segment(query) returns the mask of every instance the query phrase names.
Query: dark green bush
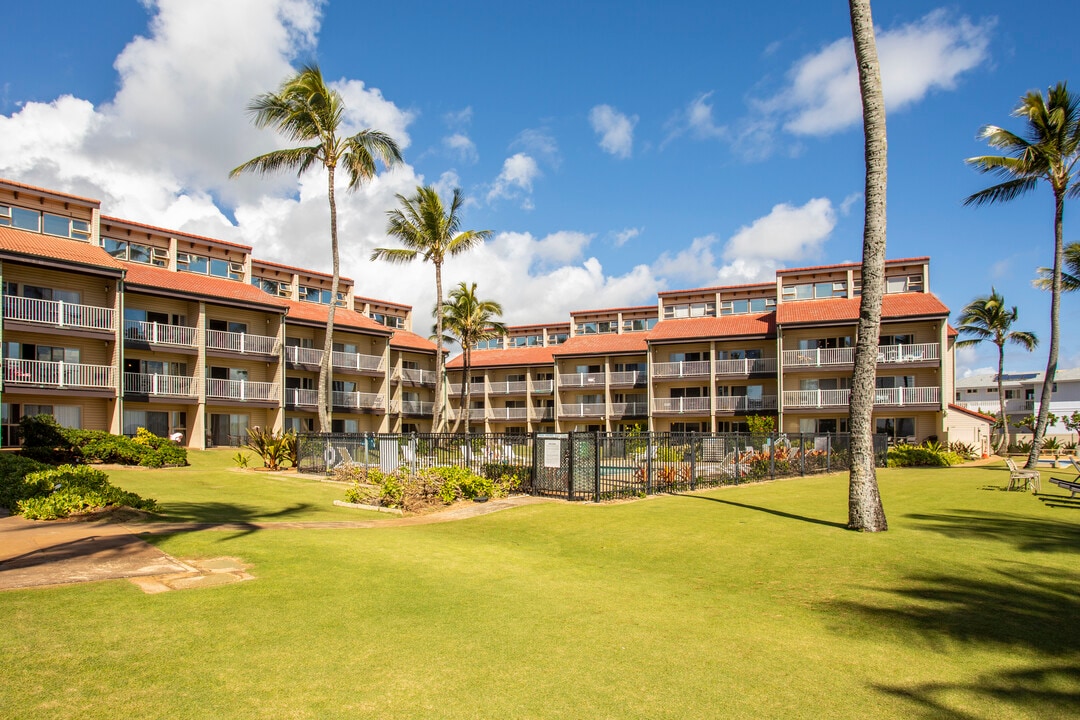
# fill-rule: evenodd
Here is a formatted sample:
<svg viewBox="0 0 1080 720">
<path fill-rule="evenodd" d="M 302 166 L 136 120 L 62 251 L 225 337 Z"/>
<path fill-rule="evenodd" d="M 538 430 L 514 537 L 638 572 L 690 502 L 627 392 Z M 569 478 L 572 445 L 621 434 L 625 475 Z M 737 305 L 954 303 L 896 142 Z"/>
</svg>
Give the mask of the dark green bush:
<svg viewBox="0 0 1080 720">
<path fill-rule="evenodd" d="M 888 467 L 910 467 L 915 466 L 946 467 L 962 463 L 964 459 L 954 452 L 933 447 L 910 445 L 896 445 L 888 450 L 887 463 Z"/>
<path fill-rule="evenodd" d="M 0 458 L 0 506 L 14 511 L 18 502 L 48 490 L 46 486 L 39 487 L 25 481 L 27 475 L 36 471 L 49 468 L 49 466 L 29 458 L 10 453 L 1 453 Z"/>
<path fill-rule="evenodd" d="M 152 511 L 156 509 L 156 502 L 151 499 L 145 499 L 134 493 L 127 492 L 111 484 L 103 471 L 83 465 L 62 465 L 57 467 L 30 473 L 23 480 L 23 485 L 32 491 L 32 495 L 16 502 L 16 511 L 28 519 L 49 520 L 67 516 L 71 514 L 112 507 L 124 506 L 142 510 Z"/>
<path fill-rule="evenodd" d="M 346 501 L 402 509 L 409 512 L 418 512 L 430 507 L 451 504 L 462 499 L 472 499 L 482 496 L 492 498 L 504 497 L 520 487 L 521 480 L 516 474 L 501 474 L 488 477 L 476 474 L 465 468 L 450 466 L 425 468 L 413 473 L 403 466 L 392 473 L 383 473 L 374 468 L 359 468 L 355 466 L 349 473 L 335 473 L 335 477 L 351 476 L 354 484 L 347 489 L 345 495 Z"/>
<path fill-rule="evenodd" d="M 140 427 L 135 438 L 112 434 L 105 431 L 61 428 L 52 416 L 39 415 L 22 419 L 20 424 L 24 440 L 22 454 L 27 457 L 54 465 L 64 463 L 110 463 L 150 467 L 179 466 L 187 465 L 186 449 L 164 438 L 159 437 Z"/>
</svg>

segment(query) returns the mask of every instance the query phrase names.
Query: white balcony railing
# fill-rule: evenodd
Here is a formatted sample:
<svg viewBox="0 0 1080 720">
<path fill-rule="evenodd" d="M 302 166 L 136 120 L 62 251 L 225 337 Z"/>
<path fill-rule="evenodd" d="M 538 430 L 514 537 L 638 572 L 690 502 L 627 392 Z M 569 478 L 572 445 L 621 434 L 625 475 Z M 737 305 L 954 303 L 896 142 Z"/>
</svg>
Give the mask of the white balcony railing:
<svg viewBox="0 0 1080 720">
<path fill-rule="evenodd" d="M 529 417 L 531 420 L 535 421 L 554 420 L 554 407 L 550 406 L 535 407 L 535 406 L 530 408 Z"/>
<path fill-rule="evenodd" d="M 487 417 L 492 420 L 502 420 L 506 421 L 517 420 L 526 420 L 528 416 L 528 408 L 522 407 L 519 408 L 496 407 L 492 408 L 488 408 Z"/>
<path fill-rule="evenodd" d="M 963 408 L 995 416 L 1001 411 L 998 399 L 985 399 L 977 401 L 958 401 L 955 404 Z M 1032 412 L 1035 405 L 1035 401 L 1015 398 L 1008 398 L 1005 402 L 1006 414 L 1025 413 Z"/>
<path fill-rule="evenodd" d="M 206 378 L 206 398 L 218 399 L 263 401 L 277 401 L 279 397 L 279 387 L 278 383 L 255 381 Z"/>
<path fill-rule="evenodd" d="M 434 408 L 434 401 L 403 400 L 394 404 L 394 412 L 412 415 L 432 415 Z"/>
<path fill-rule="evenodd" d="M 605 382 L 605 374 L 602 372 L 598 373 L 567 373 L 559 375 L 559 387 L 596 387 L 603 386 Z"/>
<path fill-rule="evenodd" d="M 854 360 L 854 347 L 846 348 L 822 348 L 795 350 L 787 350 L 783 352 L 783 363 L 785 368 L 798 367 L 817 367 L 835 365 L 851 365 Z M 924 343 L 920 344 L 896 345 L 883 345 L 878 347 L 877 363 L 882 364 L 898 364 L 914 362 L 935 361 L 940 357 L 939 345 L 935 343 Z"/>
<path fill-rule="evenodd" d="M 488 390 L 489 394 L 505 395 L 526 394 L 528 384 L 524 381 L 490 381 L 488 384 Z"/>
<path fill-rule="evenodd" d="M 744 395 L 736 396 L 717 397 L 715 407 L 717 412 L 750 412 L 772 410 L 777 410 L 777 395 L 767 395 L 757 398 L 752 398 Z"/>
<path fill-rule="evenodd" d="M 36 385 L 58 388 L 76 388 L 109 389 L 115 388 L 115 369 L 111 366 L 97 365 L 51 361 L 25 360 L 6 358 L 4 362 L 4 383 Z"/>
<path fill-rule="evenodd" d="M 530 386 L 531 394 L 551 394 L 553 391 L 553 380 L 532 380 Z"/>
<path fill-rule="evenodd" d="M 376 356 L 356 353 L 336 351 L 332 353 L 331 361 L 334 368 L 361 371 L 377 372 L 382 370 L 382 356 Z"/>
<path fill-rule="evenodd" d="M 706 397 L 685 397 L 681 398 L 654 398 L 653 403 L 654 412 L 661 413 L 704 413 L 708 414 L 710 406 L 710 398 Z"/>
<path fill-rule="evenodd" d="M 666 379 L 708 376 L 710 372 L 710 361 L 692 361 L 657 363 L 653 363 L 653 377 Z"/>
<path fill-rule="evenodd" d="M 647 373 L 643 371 L 624 371 L 620 372 L 611 372 L 608 383 L 612 386 L 617 386 L 621 387 L 628 386 L 643 385 L 646 383 Z"/>
<path fill-rule="evenodd" d="M 435 371 L 412 368 L 399 368 L 395 370 L 393 378 L 395 381 L 404 382 L 420 385 L 436 385 L 437 374 Z"/>
<path fill-rule="evenodd" d="M 603 417 L 606 413 L 606 403 L 571 403 L 569 404 L 560 404 L 559 409 L 559 413 L 560 417 Z"/>
<path fill-rule="evenodd" d="M 611 413 L 612 417 L 643 417 L 648 415 L 648 402 L 616 402 L 611 404 Z"/>
<path fill-rule="evenodd" d="M 124 373 L 124 393 L 143 394 L 151 396 L 182 397 L 193 398 L 197 396 L 197 381 L 195 377 L 187 376 L 179 376 L 160 374 Z"/>
<path fill-rule="evenodd" d="M 940 387 L 913 387 L 911 388 L 875 388 L 875 406 L 940 405 Z M 785 408 L 811 408 L 844 407 L 850 405 L 850 389 L 784 391 L 783 402 Z"/>
<path fill-rule="evenodd" d="M 478 398 L 483 396 L 485 391 L 485 384 L 481 382 L 473 382 L 470 392 L 471 395 Z M 448 392 L 450 397 L 460 397 L 463 389 L 462 383 L 448 383 Z"/>
<path fill-rule="evenodd" d="M 466 410 L 452 408 L 447 410 L 448 418 L 455 420 L 459 417 L 463 419 L 476 420 L 483 420 L 486 412 L 484 408 L 473 408 Z"/>
<path fill-rule="evenodd" d="M 111 331 L 115 330 L 115 311 L 111 308 L 86 305 L 5 295 L 3 299 L 3 309 L 5 319 L 55 327 L 65 327 Z"/>
<path fill-rule="evenodd" d="M 285 388 L 285 401 L 287 405 L 299 407 L 317 407 L 317 390 L 313 389 L 293 388 Z"/>
<path fill-rule="evenodd" d="M 153 344 L 183 347 L 195 347 L 197 339 L 196 328 L 151 322 L 147 322 L 126 320 L 124 324 L 124 338 Z"/>
<path fill-rule="evenodd" d="M 294 364 L 317 366 L 321 364 L 323 353 L 324 352 L 320 349 L 286 345 L 285 350 L 285 357 L 287 362 Z"/>
<path fill-rule="evenodd" d="M 726 375 L 748 375 L 756 373 L 775 373 L 777 368 L 777 358 L 755 358 L 753 359 L 728 359 L 715 361 L 714 371 L 717 376 Z"/>
<path fill-rule="evenodd" d="M 276 337 L 257 335 L 246 333 L 238 333 L 215 330 L 206 330 L 206 345 L 207 349 L 235 352 L 245 354 L 278 355 L 278 341 Z"/>
<path fill-rule="evenodd" d="M 385 397 L 381 394 L 377 393 L 354 392 L 344 391 L 332 391 L 332 403 L 334 407 L 357 409 L 385 409 L 386 405 Z"/>
</svg>

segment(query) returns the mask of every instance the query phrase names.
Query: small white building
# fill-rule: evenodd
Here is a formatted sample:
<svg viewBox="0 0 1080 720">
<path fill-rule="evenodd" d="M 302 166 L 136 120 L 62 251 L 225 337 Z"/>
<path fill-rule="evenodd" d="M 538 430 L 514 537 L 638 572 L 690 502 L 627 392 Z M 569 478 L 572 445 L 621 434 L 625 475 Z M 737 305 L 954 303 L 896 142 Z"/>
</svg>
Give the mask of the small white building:
<svg viewBox="0 0 1080 720">
<path fill-rule="evenodd" d="M 1004 373 L 1002 380 L 1006 398 L 1006 413 L 1011 424 L 1026 416 L 1037 413 L 1043 385 L 1044 372 L 1040 371 Z M 1057 423 L 1047 429 L 1047 435 L 1065 440 L 1077 438 L 1065 426 L 1061 420 L 1080 410 L 1080 367 L 1057 370 L 1053 389 L 1050 409 L 1059 419 Z M 997 373 L 973 375 L 955 381 L 955 404 L 959 407 L 995 416 L 999 413 L 999 403 L 997 387 Z M 1015 435 L 1022 437 L 1031 435 L 1025 431 L 1017 430 Z"/>
</svg>

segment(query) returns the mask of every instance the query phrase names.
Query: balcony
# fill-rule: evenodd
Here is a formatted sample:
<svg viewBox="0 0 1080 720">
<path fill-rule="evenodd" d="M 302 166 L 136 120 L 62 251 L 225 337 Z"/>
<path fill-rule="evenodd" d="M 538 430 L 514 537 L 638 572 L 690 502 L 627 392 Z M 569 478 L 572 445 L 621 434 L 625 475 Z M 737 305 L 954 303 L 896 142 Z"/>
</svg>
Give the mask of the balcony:
<svg viewBox="0 0 1080 720">
<path fill-rule="evenodd" d="M 492 381 L 488 383 L 488 393 L 494 395 L 522 395 L 526 394 L 528 385 L 527 381 Z"/>
<path fill-rule="evenodd" d="M 576 388 L 585 387 L 596 387 L 603 386 L 605 382 L 605 373 L 602 372 L 598 373 L 568 373 L 559 375 L 559 387 L 562 388 L 572 387 Z"/>
<path fill-rule="evenodd" d="M 755 358 L 753 359 L 731 359 L 715 361 L 714 372 L 716 376 L 745 376 L 764 373 L 775 374 L 777 369 L 777 358 Z"/>
<path fill-rule="evenodd" d="M 124 324 L 124 339 L 156 345 L 186 348 L 195 348 L 197 340 L 196 328 L 150 322 L 126 320 Z"/>
<path fill-rule="evenodd" d="M 717 413 L 740 413 L 766 411 L 777 411 L 777 396 L 767 395 L 757 398 L 752 398 L 744 395 L 742 396 L 716 397 L 715 409 Z"/>
<path fill-rule="evenodd" d="M 434 401 L 403 400 L 399 402 L 395 402 L 393 406 L 393 412 L 408 415 L 413 415 L 432 416 L 434 409 Z"/>
<path fill-rule="evenodd" d="M 124 373 L 124 394 L 146 395 L 153 397 L 172 397 L 193 399 L 197 397 L 197 382 L 195 377 L 158 374 Z"/>
<path fill-rule="evenodd" d="M 41 326 L 111 332 L 115 331 L 115 311 L 111 308 L 68 303 L 61 301 L 44 300 L 6 295 L 2 298 L 5 321 L 14 321 Z"/>
<path fill-rule="evenodd" d="M 710 361 L 691 361 L 660 363 L 654 363 L 652 369 L 654 379 L 674 379 L 704 377 L 708 377 L 710 373 Z"/>
<path fill-rule="evenodd" d="M 487 418 L 491 420 L 500 421 L 525 421 L 528 417 L 528 408 L 522 407 L 515 407 L 511 408 L 505 407 L 487 408 Z"/>
<path fill-rule="evenodd" d="M 530 389 L 532 394 L 553 394 L 553 380 L 533 380 L 530 384 Z"/>
<path fill-rule="evenodd" d="M 338 391 L 332 391 L 332 405 L 336 408 L 341 408 L 361 410 L 385 410 L 386 406 L 385 397 L 381 394 L 375 393 Z"/>
<path fill-rule="evenodd" d="M 392 379 L 397 382 L 402 382 L 413 385 L 432 386 L 436 385 L 437 375 L 435 371 L 412 368 L 396 368 L 393 375 Z"/>
<path fill-rule="evenodd" d="M 334 351 L 332 354 L 331 361 L 334 369 L 343 370 L 349 370 L 364 373 L 381 373 L 383 370 L 383 357 L 357 353 Z"/>
<path fill-rule="evenodd" d="M 683 414 L 687 413 L 700 414 L 708 414 L 710 411 L 710 397 L 684 397 L 680 398 L 653 398 L 653 410 L 657 413 Z"/>
<path fill-rule="evenodd" d="M 450 397 L 459 397 L 462 395 L 463 389 L 462 383 L 448 383 L 448 392 Z M 470 394 L 474 396 L 479 397 L 483 395 L 485 391 L 485 387 L 484 383 L 477 382 L 473 382 L 471 387 Z"/>
<path fill-rule="evenodd" d="M 783 355 L 783 368 L 803 368 L 851 365 L 854 360 L 854 347 L 846 348 L 822 348 L 795 350 L 784 350 Z M 935 362 L 939 360 L 939 345 L 935 343 L 926 343 L 922 344 L 896 345 L 878 346 L 877 364 L 889 365 L 928 362 Z"/>
<path fill-rule="evenodd" d="M 320 366 L 323 354 L 321 349 L 287 345 L 285 348 L 285 358 L 288 363 L 294 365 L 302 365 L 316 367 Z"/>
<path fill-rule="evenodd" d="M 274 337 L 257 335 L 246 333 L 238 333 L 216 330 L 206 330 L 206 344 L 207 350 L 214 350 L 247 355 L 267 355 L 274 356 L 278 355 L 279 348 L 278 339 Z"/>
<path fill-rule="evenodd" d="M 975 401 L 958 401 L 955 404 L 963 408 L 990 415 L 995 416 L 1000 412 L 999 400 L 995 399 L 986 399 Z M 1013 414 L 1022 413 L 1026 414 L 1032 412 L 1035 406 L 1035 401 L 1013 398 L 1007 398 L 1005 402 L 1006 414 Z"/>
<path fill-rule="evenodd" d="M 610 413 L 613 418 L 638 417 L 646 417 L 648 414 L 648 402 L 613 402 L 610 407 Z"/>
<path fill-rule="evenodd" d="M 560 418 L 571 418 L 602 417 L 606 415 L 606 403 L 571 403 L 569 404 L 560 404 L 559 409 L 559 414 Z"/>
<path fill-rule="evenodd" d="M 611 387 L 622 387 L 645 386 L 647 379 L 647 372 L 643 371 L 626 371 L 622 372 L 611 372 L 609 379 L 609 383 Z"/>
<path fill-rule="evenodd" d="M 241 380 L 231 380 L 206 378 L 206 399 L 219 399 L 241 401 L 277 402 L 279 398 L 279 387 L 278 383 Z"/>
<path fill-rule="evenodd" d="M 50 361 L 25 360 L 4 358 L 4 385 L 31 386 L 64 389 L 115 389 L 115 369 L 111 366 Z"/>
<path fill-rule="evenodd" d="M 471 421 L 480 420 L 484 420 L 486 411 L 484 408 L 473 408 L 466 410 L 451 408 L 447 410 L 447 417 L 452 420 L 457 420 L 458 418 L 467 419 Z"/>
<path fill-rule="evenodd" d="M 537 407 L 535 406 L 530 408 L 529 419 L 533 421 L 545 421 L 554 420 L 554 407 L 550 406 Z"/>
<path fill-rule="evenodd" d="M 940 387 L 914 387 L 912 388 L 875 388 L 875 407 L 900 407 L 918 405 L 940 406 Z M 850 405 L 850 389 L 836 389 L 834 390 L 819 390 L 787 391 L 783 392 L 783 403 L 785 408 L 842 408 Z"/>
<path fill-rule="evenodd" d="M 315 408 L 318 406 L 317 397 L 317 390 L 313 389 L 289 388 L 285 388 L 285 405 L 295 407 L 308 407 Z"/>
</svg>

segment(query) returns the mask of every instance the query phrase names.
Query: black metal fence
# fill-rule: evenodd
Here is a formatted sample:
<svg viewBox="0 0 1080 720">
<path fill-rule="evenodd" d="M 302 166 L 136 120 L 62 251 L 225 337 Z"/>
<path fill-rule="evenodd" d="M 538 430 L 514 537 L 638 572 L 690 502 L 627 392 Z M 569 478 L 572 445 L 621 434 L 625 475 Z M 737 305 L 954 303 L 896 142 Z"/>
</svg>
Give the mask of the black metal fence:
<svg viewBox="0 0 1080 720">
<path fill-rule="evenodd" d="M 804 434 L 578 432 L 568 433 L 499 434 L 300 434 L 299 469 L 304 472 L 329 474 L 343 464 L 363 465 L 391 472 L 403 468 L 411 471 L 434 466 L 466 467 L 480 474 L 513 470 L 522 478 L 522 492 L 581 500 L 599 501 L 762 480 L 847 470 L 850 460 L 850 434 Z M 875 435 L 874 450 L 878 466 L 884 466 L 887 449 L 887 436 Z"/>
</svg>

